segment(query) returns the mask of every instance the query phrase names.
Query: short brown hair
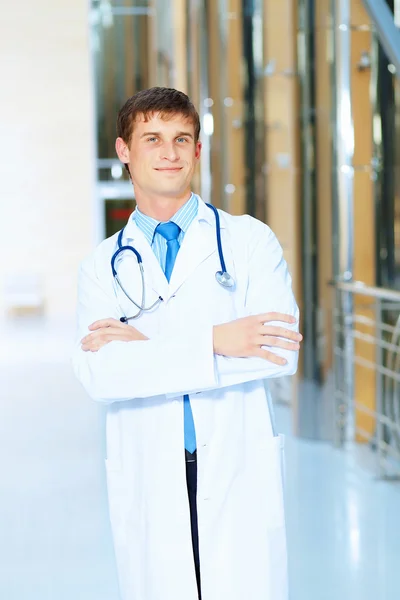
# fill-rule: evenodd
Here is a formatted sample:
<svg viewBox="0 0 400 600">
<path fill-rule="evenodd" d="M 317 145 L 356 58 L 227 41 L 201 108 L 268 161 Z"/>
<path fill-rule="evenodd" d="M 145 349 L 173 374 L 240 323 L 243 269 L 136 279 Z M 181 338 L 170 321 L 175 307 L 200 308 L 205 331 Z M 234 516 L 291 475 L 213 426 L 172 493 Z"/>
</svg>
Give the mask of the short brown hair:
<svg viewBox="0 0 400 600">
<path fill-rule="evenodd" d="M 182 92 L 172 88 L 154 87 L 139 92 L 128 99 L 118 113 L 117 124 L 117 136 L 122 138 L 127 145 L 129 145 L 133 130 L 134 123 L 138 116 L 143 116 L 146 121 L 153 113 L 160 113 L 161 118 L 167 118 L 180 113 L 193 123 L 195 132 L 195 142 L 198 141 L 200 133 L 200 119 L 197 111 L 187 95 Z"/>
</svg>

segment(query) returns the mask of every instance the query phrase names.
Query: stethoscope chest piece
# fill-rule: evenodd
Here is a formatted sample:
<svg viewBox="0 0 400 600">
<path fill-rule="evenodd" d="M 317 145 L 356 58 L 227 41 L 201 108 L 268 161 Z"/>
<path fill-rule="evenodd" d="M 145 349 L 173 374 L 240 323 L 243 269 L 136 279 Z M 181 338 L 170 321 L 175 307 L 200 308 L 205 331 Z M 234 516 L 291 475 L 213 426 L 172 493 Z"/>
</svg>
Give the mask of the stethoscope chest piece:
<svg viewBox="0 0 400 600">
<path fill-rule="evenodd" d="M 235 281 L 227 272 L 217 271 L 215 275 L 216 280 L 222 287 L 233 290 L 235 286 Z"/>
</svg>

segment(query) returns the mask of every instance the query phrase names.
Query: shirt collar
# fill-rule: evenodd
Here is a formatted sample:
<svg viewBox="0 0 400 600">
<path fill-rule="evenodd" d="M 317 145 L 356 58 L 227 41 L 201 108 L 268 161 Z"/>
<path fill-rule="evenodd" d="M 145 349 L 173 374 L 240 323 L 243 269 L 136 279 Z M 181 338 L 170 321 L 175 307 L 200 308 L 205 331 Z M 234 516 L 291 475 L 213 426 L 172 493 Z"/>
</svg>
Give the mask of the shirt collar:
<svg viewBox="0 0 400 600">
<path fill-rule="evenodd" d="M 175 214 L 170 220 L 180 227 L 180 228 L 185 234 L 191 223 L 196 216 L 198 211 L 198 199 L 196 195 L 192 193 L 189 199 Z M 142 232 L 150 245 L 153 243 L 155 231 L 160 222 L 150 216 L 143 214 L 136 206 L 136 208 L 131 217 L 135 222 L 137 226 Z"/>
<path fill-rule="evenodd" d="M 155 230 L 159 223 L 156 219 L 144 214 L 136 207 L 136 208 L 131 217 L 131 218 L 144 235 L 148 243 L 151 245 L 153 241 Z"/>
<path fill-rule="evenodd" d="M 139 229 L 145 237 L 150 245 L 152 244 L 155 230 L 159 222 L 143 214 L 136 208 L 130 217 L 125 227 L 124 238 L 127 239 L 134 240 L 137 235 L 137 230 Z M 193 192 L 187 203 L 176 213 L 172 219 L 176 223 L 175 219 L 178 214 L 184 208 L 195 198 L 197 202 L 197 213 L 194 218 L 195 218 L 199 221 L 207 222 L 209 226 L 215 227 L 215 217 L 212 211 L 208 208 L 203 200 Z M 138 225 L 137 220 L 138 214 L 142 215 L 143 219 L 147 222 L 147 228 L 143 229 Z M 220 211 L 221 224 L 221 230 L 226 227 Z M 189 226 L 182 223 L 184 232 L 186 232 Z M 181 227 L 180 223 L 177 224 Z"/>
</svg>

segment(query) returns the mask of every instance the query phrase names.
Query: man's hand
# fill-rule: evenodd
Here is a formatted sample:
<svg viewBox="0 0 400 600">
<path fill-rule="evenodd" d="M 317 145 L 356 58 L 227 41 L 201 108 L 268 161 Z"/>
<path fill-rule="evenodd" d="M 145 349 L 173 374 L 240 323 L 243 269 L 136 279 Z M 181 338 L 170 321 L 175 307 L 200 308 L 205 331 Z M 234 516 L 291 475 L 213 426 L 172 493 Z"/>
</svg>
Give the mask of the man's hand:
<svg viewBox="0 0 400 600">
<path fill-rule="evenodd" d="M 89 326 L 89 330 L 93 332 L 84 337 L 81 341 L 82 346 L 82 350 L 87 351 L 96 352 L 109 342 L 114 341 L 123 341 L 127 342 L 131 341 L 148 340 L 148 338 L 134 328 L 113 318 L 101 320 L 95 322 Z"/>
<path fill-rule="evenodd" d="M 285 359 L 261 347 L 270 346 L 295 351 L 299 350 L 302 338 L 301 334 L 276 325 L 268 325 L 268 322 L 277 321 L 290 324 L 294 324 L 296 320 L 293 316 L 273 312 L 238 319 L 222 325 L 214 326 L 214 353 L 230 357 L 260 357 L 279 365 L 283 365 L 287 363 Z"/>
</svg>

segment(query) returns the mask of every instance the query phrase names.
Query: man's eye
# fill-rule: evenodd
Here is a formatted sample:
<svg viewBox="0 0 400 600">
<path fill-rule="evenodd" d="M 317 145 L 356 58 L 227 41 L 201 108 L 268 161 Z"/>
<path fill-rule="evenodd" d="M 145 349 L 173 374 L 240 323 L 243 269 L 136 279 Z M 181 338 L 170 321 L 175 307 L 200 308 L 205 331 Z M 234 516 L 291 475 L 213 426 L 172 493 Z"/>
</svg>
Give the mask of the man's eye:
<svg viewBox="0 0 400 600">
<path fill-rule="evenodd" d="M 180 137 L 182 138 L 177 138 L 177 141 L 180 142 L 186 142 L 187 140 L 186 138 Z"/>
<path fill-rule="evenodd" d="M 151 137 L 146 140 L 149 142 L 155 141 L 158 139 L 155 137 Z"/>
</svg>

